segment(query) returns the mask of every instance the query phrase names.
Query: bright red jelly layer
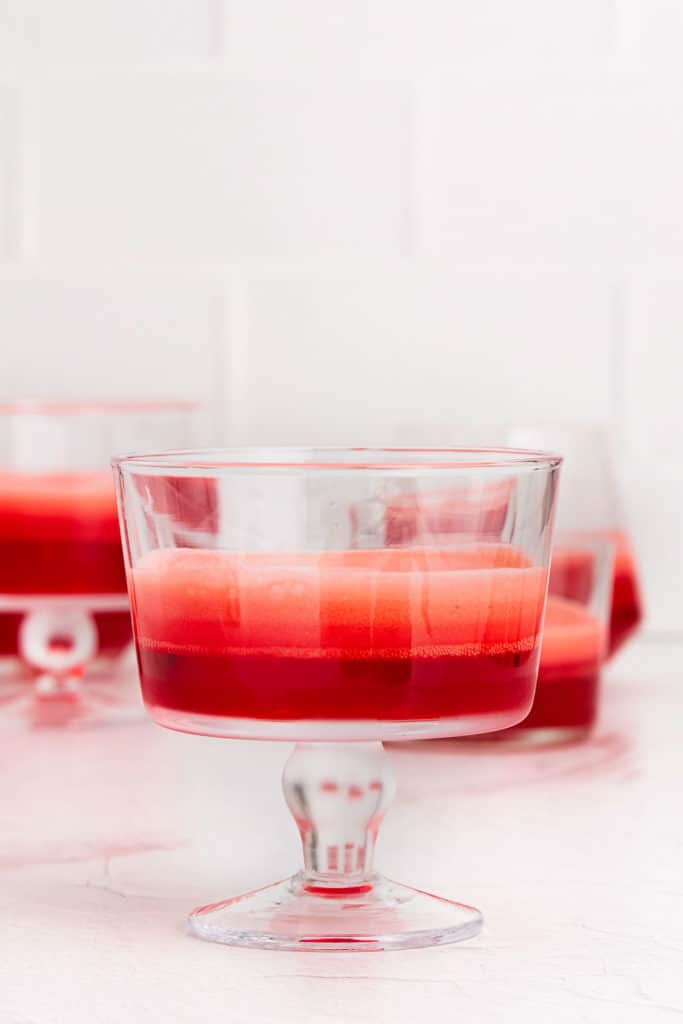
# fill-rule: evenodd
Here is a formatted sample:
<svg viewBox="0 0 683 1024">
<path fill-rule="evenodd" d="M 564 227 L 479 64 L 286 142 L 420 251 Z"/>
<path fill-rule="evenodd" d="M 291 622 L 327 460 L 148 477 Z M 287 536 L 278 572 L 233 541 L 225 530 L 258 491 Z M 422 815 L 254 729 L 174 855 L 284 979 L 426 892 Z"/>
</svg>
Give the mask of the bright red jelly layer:
<svg viewBox="0 0 683 1024">
<path fill-rule="evenodd" d="M 10 595 L 118 594 L 127 592 L 113 486 L 110 474 L 106 472 L 39 474 L 0 473 L 0 594 L 5 598 Z M 131 641 L 130 617 L 126 611 L 96 613 L 95 617 L 101 653 L 114 654 Z M 5 612 L 0 615 L 0 655 L 15 655 L 21 613 Z"/>
<path fill-rule="evenodd" d="M 537 687 L 532 709 L 529 715 L 517 728 L 579 728 L 591 726 L 596 718 L 601 660 L 604 652 L 604 631 L 599 621 L 593 618 L 579 603 L 551 596 L 547 606 Z"/>
<path fill-rule="evenodd" d="M 132 574 L 134 618 L 143 695 L 148 707 L 222 718 L 270 720 L 425 720 L 503 715 L 520 719 L 530 706 L 536 676 L 539 625 L 546 577 L 508 546 L 484 545 L 455 551 L 417 549 L 281 554 L 247 554 L 182 549 L 153 551 L 139 562 Z"/>
<path fill-rule="evenodd" d="M 619 535 L 614 538 L 616 542 L 609 642 L 609 655 L 614 654 L 636 630 L 642 621 L 643 611 L 635 564 L 630 543 L 627 537 Z"/>
<path fill-rule="evenodd" d="M 587 538 L 606 538 L 614 543 L 614 561 L 610 625 L 608 643 L 608 656 L 614 654 L 636 630 L 642 619 L 642 605 L 632 551 L 628 537 L 620 532 L 586 533 Z M 578 548 L 562 548 L 554 551 L 549 590 L 584 604 L 588 603 L 593 587 L 594 557 L 590 550 Z"/>
</svg>

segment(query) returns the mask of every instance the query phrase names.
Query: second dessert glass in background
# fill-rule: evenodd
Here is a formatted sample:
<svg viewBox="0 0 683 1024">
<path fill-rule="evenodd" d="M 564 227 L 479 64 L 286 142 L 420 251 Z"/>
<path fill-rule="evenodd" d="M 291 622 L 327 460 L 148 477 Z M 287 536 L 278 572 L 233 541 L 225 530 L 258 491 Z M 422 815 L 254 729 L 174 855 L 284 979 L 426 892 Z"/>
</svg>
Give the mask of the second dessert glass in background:
<svg viewBox="0 0 683 1024">
<path fill-rule="evenodd" d="M 642 600 L 632 543 L 625 522 L 617 485 L 615 467 L 606 430 L 600 425 L 560 422 L 508 425 L 503 432 L 506 445 L 547 445 L 563 453 L 564 462 L 561 494 L 558 503 L 557 530 L 583 534 L 586 540 L 592 538 L 613 544 L 613 570 L 607 651 L 610 658 L 634 635 L 643 617 Z"/>
<path fill-rule="evenodd" d="M 496 740 L 517 740 L 523 743 L 554 743 L 580 740 L 588 735 L 596 720 L 599 708 L 600 680 L 608 645 L 614 547 L 610 539 L 559 532 L 554 541 L 537 687 L 531 712 L 524 721 L 511 729 L 491 735 Z"/>
<path fill-rule="evenodd" d="M 80 724 L 114 720 L 137 711 L 122 663 L 131 644 L 132 634 L 113 483 L 109 463 L 112 452 L 173 442 L 184 445 L 196 442 L 199 409 L 191 403 L 149 403 L 27 402 L 0 405 L 0 710 L 0 725 Z"/>
<path fill-rule="evenodd" d="M 561 421 L 511 424 L 422 423 L 402 427 L 398 436 L 445 440 L 456 443 L 493 444 L 548 449 L 561 453 L 564 460 L 557 516 L 557 536 L 536 702 L 527 722 L 495 739 L 514 739 L 516 743 L 558 742 L 586 737 L 599 713 L 599 665 L 622 648 L 638 627 L 642 616 L 642 604 L 631 543 L 625 526 L 607 432 L 602 425 Z M 420 536 L 424 542 L 449 530 L 463 507 L 450 496 L 436 493 L 418 503 L 407 493 L 393 510 L 395 528 L 406 540 Z M 487 503 L 472 511 L 494 536 L 499 522 L 497 495 L 491 494 Z"/>
</svg>

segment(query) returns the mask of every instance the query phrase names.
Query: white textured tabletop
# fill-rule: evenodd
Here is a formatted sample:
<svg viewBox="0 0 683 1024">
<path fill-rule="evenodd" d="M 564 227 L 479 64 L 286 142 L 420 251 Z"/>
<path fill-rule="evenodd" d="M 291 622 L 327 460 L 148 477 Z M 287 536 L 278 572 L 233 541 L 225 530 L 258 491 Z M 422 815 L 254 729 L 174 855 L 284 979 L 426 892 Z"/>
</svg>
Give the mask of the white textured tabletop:
<svg viewBox="0 0 683 1024">
<path fill-rule="evenodd" d="M 0 734 L 0 941 L 0 1024 L 108 1024 L 112 1022 L 412 1022 L 420 1020 L 596 1022 L 666 1021 L 683 1015 L 683 646 L 635 643 L 609 671 L 600 726 L 590 743 L 537 752 L 479 750 L 447 741 L 390 749 L 400 789 L 380 837 L 377 864 L 391 877 L 480 906 L 487 917 L 483 934 L 466 944 L 406 952 L 309 954 L 235 950 L 198 941 L 184 934 L 183 914 L 193 906 L 259 886 L 299 868 L 298 836 L 282 800 L 278 777 L 290 745 L 227 742 L 172 734 L 141 720 L 138 724 L 71 733 Z"/>
</svg>

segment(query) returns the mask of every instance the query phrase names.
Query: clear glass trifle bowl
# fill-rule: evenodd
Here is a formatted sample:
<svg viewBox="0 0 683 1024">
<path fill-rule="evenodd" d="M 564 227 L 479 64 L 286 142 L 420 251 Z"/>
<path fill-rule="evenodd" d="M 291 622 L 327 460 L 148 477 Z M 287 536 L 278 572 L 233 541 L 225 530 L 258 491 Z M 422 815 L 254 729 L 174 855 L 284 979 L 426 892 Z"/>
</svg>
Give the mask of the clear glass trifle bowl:
<svg viewBox="0 0 683 1024">
<path fill-rule="evenodd" d="M 545 453 L 498 449 L 239 449 L 143 454 L 113 460 L 143 699 L 152 718 L 161 725 L 186 732 L 230 738 L 290 740 L 297 744 L 283 772 L 284 795 L 302 837 L 304 867 L 297 875 L 274 885 L 195 910 L 188 920 L 192 934 L 225 944 L 287 949 L 396 949 L 452 942 L 477 934 L 482 920 L 479 910 L 382 878 L 373 867 L 375 839 L 395 789 L 382 741 L 471 735 L 511 726 L 528 715 L 536 685 L 560 457 Z M 390 546 L 384 514 L 393 493 L 429 493 L 448 482 L 468 510 L 461 532 L 451 530 L 439 545 Z M 196 501 L 210 506 L 213 530 L 195 528 L 173 496 L 179 478 L 191 481 Z M 488 511 L 492 486 L 505 494 L 505 513 L 492 540 Z"/>
</svg>

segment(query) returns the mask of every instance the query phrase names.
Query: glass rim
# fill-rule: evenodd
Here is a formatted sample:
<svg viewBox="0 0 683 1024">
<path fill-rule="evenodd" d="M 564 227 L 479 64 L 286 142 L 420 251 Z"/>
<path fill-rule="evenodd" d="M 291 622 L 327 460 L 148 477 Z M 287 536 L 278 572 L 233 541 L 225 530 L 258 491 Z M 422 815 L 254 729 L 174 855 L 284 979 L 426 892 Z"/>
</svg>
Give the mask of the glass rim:
<svg viewBox="0 0 683 1024">
<path fill-rule="evenodd" d="M 111 463 L 114 468 L 185 470 L 204 469 L 208 470 L 243 469 L 277 470 L 288 469 L 331 471 L 415 470 L 496 469 L 557 467 L 564 461 L 560 454 L 539 450 L 499 447 L 331 447 L 327 446 L 251 447 L 241 447 L 192 449 L 128 454 L 112 457 Z"/>
<path fill-rule="evenodd" d="M 202 402 L 190 400 L 76 400 L 28 399 L 0 402 L 0 417 L 8 417 L 22 415 L 54 416 L 111 415 L 136 413 L 141 414 L 167 412 L 190 412 L 199 411 L 202 407 Z"/>
</svg>

